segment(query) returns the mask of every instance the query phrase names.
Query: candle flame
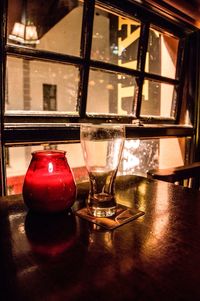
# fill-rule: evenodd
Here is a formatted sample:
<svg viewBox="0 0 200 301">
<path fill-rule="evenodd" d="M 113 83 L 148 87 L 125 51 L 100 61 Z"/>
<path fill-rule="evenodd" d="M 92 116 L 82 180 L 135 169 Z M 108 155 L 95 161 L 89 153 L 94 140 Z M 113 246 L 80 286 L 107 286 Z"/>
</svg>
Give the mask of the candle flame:
<svg viewBox="0 0 200 301">
<path fill-rule="evenodd" d="M 48 172 L 51 173 L 53 172 L 53 166 L 52 162 L 49 162 L 48 165 Z"/>
</svg>

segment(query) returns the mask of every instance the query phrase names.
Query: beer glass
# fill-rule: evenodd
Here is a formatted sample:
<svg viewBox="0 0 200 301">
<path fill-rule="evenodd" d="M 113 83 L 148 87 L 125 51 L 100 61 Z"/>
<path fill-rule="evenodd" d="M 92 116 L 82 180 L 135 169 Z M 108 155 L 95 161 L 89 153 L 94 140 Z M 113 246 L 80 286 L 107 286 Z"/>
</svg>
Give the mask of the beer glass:
<svg viewBox="0 0 200 301">
<path fill-rule="evenodd" d="M 123 147 L 125 134 L 125 129 L 123 125 L 105 124 L 82 124 L 81 127 L 80 136 L 83 155 L 88 173 L 89 174 L 90 186 L 89 194 L 87 202 L 87 207 L 91 215 L 98 217 L 107 217 L 115 215 L 117 206 L 114 191 L 116 175 L 117 173 Z"/>
</svg>

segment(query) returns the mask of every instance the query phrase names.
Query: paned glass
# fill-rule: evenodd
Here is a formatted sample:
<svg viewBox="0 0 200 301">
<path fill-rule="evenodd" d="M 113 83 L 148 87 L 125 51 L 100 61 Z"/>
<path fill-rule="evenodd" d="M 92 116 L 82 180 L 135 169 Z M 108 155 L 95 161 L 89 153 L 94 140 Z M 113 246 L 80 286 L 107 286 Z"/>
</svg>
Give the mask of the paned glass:
<svg viewBox="0 0 200 301">
<path fill-rule="evenodd" d="M 134 77 L 123 74 L 119 74 L 91 69 L 90 72 L 88 88 L 87 113 L 92 114 L 104 114 L 113 115 L 134 116 L 134 111 L 136 87 L 136 82 Z"/>
<path fill-rule="evenodd" d="M 77 98 L 79 79 L 79 68 L 72 65 L 46 62 L 38 60 L 31 60 L 12 57 L 7 57 L 7 83 L 6 85 L 7 89 L 6 93 L 7 97 L 6 108 L 6 112 L 16 111 L 30 111 L 40 113 L 40 112 L 52 114 L 52 112 L 63 112 L 69 114 L 77 114 Z"/>
<path fill-rule="evenodd" d="M 185 138 L 161 138 L 159 139 L 126 139 L 124 146 L 120 164 L 119 166 L 118 175 L 124 175 L 133 174 L 142 176 L 146 176 L 148 169 L 173 167 L 179 165 L 184 165 L 187 154 L 189 139 Z M 75 182 L 79 183 L 84 181 L 88 181 L 88 175 L 84 161 L 80 143 L 69 143 L 65 144 L 47 144 L 23 146 L 14 146 L 6 147 L 6 151 L 8 159 L 6 163 L 6 172 L 7 194 L 16 194 L 21 193 L 25 174 L 28 168 L 31 158 L 31 153 L 34 151 L 46 149 L 55 150 L 62 150 L 66 151 L 66 157 L 74 175 Z"/>
<path fill-rule="evenodd" d="M 143 139 L 126 139 L 124 146 L 121 162 L 119 169 L 119 173 L 124 175 L 133 174 L 141 176 L 146 176 L 147 172 L 151 169 L 161 168 L 167 168 L 184 165 L 186 163 L 185 158 L 187 158 L 188 153 L 187 152 L 189 148 L 188 147 L 190 144 L 190 138 L 165 138 Z"/>
<path fill-rule="evenodd" d="M 152 28 L 153 27 L 150 27 L 148 43 L 147 55 L 146 56 L 145 71 L 148 72 L 159 75 L 167 77 L 172 78 L 174 79 L 176 75 L 176 68 L 178 51 L 179 39 L 168 34 Z"/>
<path fill-rule="evenodd" d="M 96 5 L 95 9 L 93 31 L 92 46 L 91 57 L 92 59 L 111 63 L 117 65 L 122 66 L 127 68 L 136 69 L 137 65 L 138 44 L 140 35 L 140 22 L 123 16 L 107 10 Z"/>
<path fill-rule="evenodd" d="M 31 153 L 35 151 L 42 150 L 61 150 L 66 151 L 66 157 L 69 165 L 74 175 L 75 182 L 78 183 L 84 181 L 88 179 L 88 175 L 87 171 L 85 167 L 80 143 L 71 143 L 67 144 L 43 144 L 39 145 L 19 146 L 6 147 L 6 152 L 9 159 L 6 165 L 6 171 L 7 193 L 10 194 L 17 194 L 22 192 L 22 187 L 24 179 L 25 174 L 27 170 L 31 160 Z"/>
<path fill-rule="evenodd" d="M 72 0 L 68 1 L 46 1 L 30 0 L 22 1 L 8 0 L 8 21 L 7 32 L 8 42 L 12 44 L 16 44 L 36 49 L 43 50 L 65 54 L 80 56 L 80 50 L 81 32 L 83 8 L 83 1 Z"/>
<path fill-rule="evenodd" d="M 163 83 L 147 80 L 145 80 L 144 83 L 143 87 L 142 100 L 141 111 L 141 115 L 146 116 L 153 116 L 167 118 L 174 118 L 175 116 L 175 109 L 176 91 L 174 85 Z"/>
</svg>

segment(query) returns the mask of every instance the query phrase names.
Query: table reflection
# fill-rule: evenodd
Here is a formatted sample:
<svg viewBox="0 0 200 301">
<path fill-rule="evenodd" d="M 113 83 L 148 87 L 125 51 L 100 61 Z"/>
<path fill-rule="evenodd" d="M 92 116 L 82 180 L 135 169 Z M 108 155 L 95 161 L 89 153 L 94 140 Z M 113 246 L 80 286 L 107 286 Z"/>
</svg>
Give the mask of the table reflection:
<svg viewBox="0 0 200 301">
<path fill-rule="evenodd" d="M 75 217 L 71 210 L 69 210 L 61 213 L 49 215 L 35 213 L 30 211 L 28 213 L 25 220 L 25 229 L 28 240 L 31 246 L 33 252 L 39 255 L 47 257 L 54 258 L 60 255 L 64 252 L 72 248 L 76 242 L 76 224 Z"/>
</svg>

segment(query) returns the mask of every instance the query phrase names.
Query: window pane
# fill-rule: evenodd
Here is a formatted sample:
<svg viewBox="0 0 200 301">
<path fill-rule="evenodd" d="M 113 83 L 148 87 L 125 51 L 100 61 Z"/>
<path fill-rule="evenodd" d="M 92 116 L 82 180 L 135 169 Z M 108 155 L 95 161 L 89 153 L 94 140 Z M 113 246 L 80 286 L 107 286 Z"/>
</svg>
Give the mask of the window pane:
<svg viewBox="0 0 200 301">
<path fill-rule="evenodd" d="M 121 162 L 119 168 L 119 174 L 123 174 L 125 175 L 130 174 L 134 174 L 142 176 L 146 176 L 147 171 L 151 169 L 160 168 L 167 168 L 184 165 L 186 163 L 185 158 L 187 158 L 187 151 L 190 144 L 190 138 L 184 138 L 170 138 L 144 139 L 127 139 L 125 142 Z"/>
<path fill-rule="evenodd" d="M 21 1 L 21 3 L 14 0 L 9 0 L 8 11 L 8 25 L 7 30 L 8 42 L 22 45 L 38 49 L 61 53 L 79 56 L 80 54 L 80 44 L 82 20 L 83 6 L 82 2 L 76 0 L 66 1 L 45 1 L 45 2 L 34 0 Z"/>
<path fill-rule="evenodd" d="M 176 67 L 178 50 L 179 39 L 178 39 L 160 31 L 150 28 L 147 54 L 146 58 L 145 71 L 148 72 L 171 78 L 175 78 Z"/>
<path fill-rule="evenodd" d="M 190 143 L 190 139 L 186 138 L 163 138 L 161 139 L 127 139 L 125 142 L 121 160 L 119 168 L 118 175 L 129 175 L 127 174 L 146 176 L 146 172 L 150 169 L 157 168 L 166 168 L 180 165 L 184 165 L 189 143 Z M 70 143 L 68 144 L 44 144 L 32 146 L 20 146 L 6 147 L 6 176 L 8 194 L 17 194 L 22 192 L 22 188 L 24 177 L 31 159 L 31 152 L 42 149 L 52 149 L 65 150 L 68 162 L 73 172 L 76 184 L 84 181 L 88 181 L 88 176 L 83 157 L 80 143 Z"/>
<path fill-rule="evenodd" d="M 160 117 L 173 118 L 175 114 L 174 109 L 173 99 L 175 99 L 175 95 L 174 97 L 175 91 L 174 86 L 169 84 L 156 82 L 154 81 L 146 80 L 144 81 L 143 90 L 142 100 L 141 111 L 141 115 L 150 116 L 156 116 Z"/>
<path fill-rule="evenodd" d="M 64 112 L 70 114 L 77 114 L 77 95 L 79 80 L 79 69 L 71 65 L 67 65 L 54 63 L 45 62 L 37 60 L 33 60 L 21 59 L 13 57 L 8 57 L 7 64 L 7 83 L 6 85 L 7 89 L 6 94 L 7 98 L 6 105 L 6 112 L 14 110 L 37 111 L 45 111 L 45 113 L 49 111 Z"/>
<path fill-rule="evenodd" d="M 96 7 L 95 10 L 93 31 L 92 50 L 91 57 L 93 58 L 91 59 L 103 61 L 122 66 L 136 69 L 137 63 L 138 44 L 140 33 L 140 24 L 139 22 L 114 13 L 99 7 Z"/>
<path fill-rule="evenodd" d="M 73 171 L 74 177 L 76 183 L 84 181 L 88 179 L 88 175 L 85 167 L 80 143 L 72 143 L 68 144 L 52 144 L 29 146 L 15 146 L 6 148 L 7 156 L 9 155 L 9 161 L 6 165 L 6 171 L 7 175 L 6 179 L 7 183 L 8 194 L 17 194 L 22 192 L 22 188 L 24 177 L 29 165 L 31 158 L 31 153 L 34 151 L 44 149 L 53 149 L 64 150 L 66 151 L 66 155 L 69 165 Z"/>
<path fill-rule="evenodd" d="M 122 115 L 126 116 L 130 115 L 134 115 L 134 98 L 136 83 L 134 78 L 130 76 L 126 75 L 94 70 L 90 70 L 89 83 L 88 91 L 87 112 L 91 114 L 99 114 Z"/>
</svg>

